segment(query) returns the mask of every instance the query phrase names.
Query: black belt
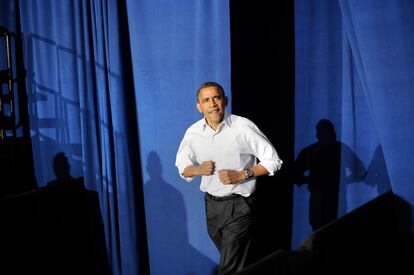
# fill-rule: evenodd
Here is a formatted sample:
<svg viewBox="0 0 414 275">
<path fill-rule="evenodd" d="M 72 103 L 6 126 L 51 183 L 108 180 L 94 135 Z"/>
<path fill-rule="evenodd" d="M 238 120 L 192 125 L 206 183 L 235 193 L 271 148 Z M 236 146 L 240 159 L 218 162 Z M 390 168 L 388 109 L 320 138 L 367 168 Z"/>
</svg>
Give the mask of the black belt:
<svg viewBox="0 0 414 275">
<path fill-rule="evenodd" d="M 216 201 L 220 201 L 231 200 L 236 199 L 242 197 L 241 195 L 237 194 L 232 194 L 225 196 L 215 196 L 210 194 L 206 192 L 205 195 L 208 198 Z"/>
</svg>

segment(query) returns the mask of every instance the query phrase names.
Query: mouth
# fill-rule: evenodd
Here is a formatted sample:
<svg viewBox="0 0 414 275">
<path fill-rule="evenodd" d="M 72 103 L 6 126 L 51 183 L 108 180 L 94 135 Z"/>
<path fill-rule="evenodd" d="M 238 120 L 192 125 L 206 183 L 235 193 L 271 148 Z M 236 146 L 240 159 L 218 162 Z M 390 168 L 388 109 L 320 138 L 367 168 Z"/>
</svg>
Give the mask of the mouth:
<svg viewBox="0 0 414 275">
<path fill-rule="evenodd" d="M 208 113 L 213 114 L 219 113 L 222 111 L 220 109 L 216 108 L 214 109 L 213 109 Z"/>
</svg>

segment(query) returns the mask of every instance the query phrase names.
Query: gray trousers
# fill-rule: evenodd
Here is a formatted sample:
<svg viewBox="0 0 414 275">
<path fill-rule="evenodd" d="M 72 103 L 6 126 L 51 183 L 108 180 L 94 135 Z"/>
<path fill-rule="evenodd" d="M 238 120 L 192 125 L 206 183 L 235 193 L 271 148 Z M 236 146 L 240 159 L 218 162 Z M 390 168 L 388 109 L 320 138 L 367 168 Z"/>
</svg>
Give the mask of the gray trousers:
<svg viewBox="0 0 414 275">
<path fill-rule="evenodd" d="M 217 272 L 218 275 L 230 274 L 242 270 L 251 240 L 253 225 L 255 220 L 254 209 L 254 195 L 247 198 L 239 195 L 232 195 L 225 197 L 215 197 L 207 193 L 205 194 L 205 202 L 207 222 L 207 227 L 209 235 L 220 252 L 220 263 Z"/>
</svg>

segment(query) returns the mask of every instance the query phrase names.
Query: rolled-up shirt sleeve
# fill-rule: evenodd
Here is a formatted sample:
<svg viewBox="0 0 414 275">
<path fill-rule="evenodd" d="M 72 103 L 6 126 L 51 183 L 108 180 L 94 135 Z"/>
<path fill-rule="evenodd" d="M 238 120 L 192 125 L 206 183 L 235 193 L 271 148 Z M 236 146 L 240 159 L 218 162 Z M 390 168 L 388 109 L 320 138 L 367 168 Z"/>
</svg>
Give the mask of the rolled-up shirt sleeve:
<svg viewBox="0 0 414 275">
<path fill-rule="evenodd" d="M 280 158 L 275 148 L 268 139 L 258 128 L 255 124 L 251 123 L 247 128 L 245 132 L 245 136 L 247 144 L 250 149 L 252 154 L 256 156 L 260 160 L 259 164 L 266 168 L 268 171 L 270 176 L 273 176 L 275 172 L 281 169 L 283 162 Z"/>
<path fill-rule="evenodd" d="M 183 175 L 184 169 L 190 166 L 194 166 L 196 165 L 195 156 L 193 151 L 189 143 L 185 137 L 184 138 L 181 142 L 179 148 L 177 152 L 175 165 L 178 169 L 179 175 L 188 182 L 190 182 L 195 178 L 193 177 L 184 177 Z"/>
</svg>

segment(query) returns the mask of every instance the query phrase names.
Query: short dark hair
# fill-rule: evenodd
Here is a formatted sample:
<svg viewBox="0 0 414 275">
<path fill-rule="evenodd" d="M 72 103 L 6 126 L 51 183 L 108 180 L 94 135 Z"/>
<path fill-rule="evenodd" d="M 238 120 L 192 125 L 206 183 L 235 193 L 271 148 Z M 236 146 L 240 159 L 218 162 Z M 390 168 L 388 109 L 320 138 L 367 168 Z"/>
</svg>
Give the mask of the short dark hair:
<svg viewBox="0 0 414 275">
<path fill-rule="evenodd" d="M 198 88 L 197 93 L 197 98 L 198 98 L 200 91 L 205 88 L 210 87 L 216 87 L 221 94 L 222 94 L 223 98 L 225 97 L 225 93 L 223 87 L 219 84 L 215 82 L 213 82 L 209 81 L 211 82 L 206 82 L 204 83 Z"/>
</svg>

